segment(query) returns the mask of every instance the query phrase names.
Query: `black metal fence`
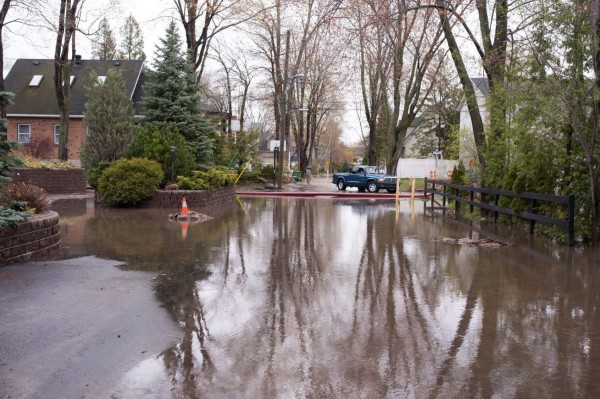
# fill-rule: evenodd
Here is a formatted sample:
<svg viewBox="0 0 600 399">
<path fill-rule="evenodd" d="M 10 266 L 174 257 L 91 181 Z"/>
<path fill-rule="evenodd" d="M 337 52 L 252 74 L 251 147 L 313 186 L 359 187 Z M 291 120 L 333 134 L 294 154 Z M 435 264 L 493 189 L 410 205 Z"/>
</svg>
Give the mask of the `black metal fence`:
<svg viewBox="0 0 600 399">
<path fill-rule="evenodd" d="M 441 180 L 428 180 L 426 177 L 424 195 L 431 195 L 431 206 L 434 207 L 435 195 L 443 196 L 443 206 L 446 207 L 446 199 L 454 199 L 455 211 L 459 213 L 461 204 L 469 204 L 471 214 L 475 206 L 493 212 L 495 224 L 500 213 L 511 216 L 515 216 L 529 221 L 529 233 L 533 235 L 536 222 L 567 228 L 568 242 L 569 247 L 574 245 L 574 237 L 575 195 L 564 196 L 522 192 L 517 192 L 459 185 Z M 543 215 L 537 213 L 539 209 L 538 202 L 548 202 L 567 205 L 567 219 L 560 219 Z M 529 211 L 520 211 L 499 206 L 500 197 L 507 197 L 529 200 Z M 493 199 L 494 203 L 487 203 L 475 198 L 475 193 L 479 193 L 488 198 Z M 469 199 L 461 197 L 463 193 L 469 193 Z"/>
</svg>

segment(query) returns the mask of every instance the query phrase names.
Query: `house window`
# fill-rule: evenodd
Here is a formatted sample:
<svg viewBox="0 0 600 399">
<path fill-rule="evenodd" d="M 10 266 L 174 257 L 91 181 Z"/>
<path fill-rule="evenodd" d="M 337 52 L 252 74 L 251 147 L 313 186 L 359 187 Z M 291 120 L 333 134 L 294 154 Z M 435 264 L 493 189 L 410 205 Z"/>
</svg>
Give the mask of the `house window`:
<svg viewBox="0 0 600 399">
<path fill-rule="evenodd" d="M 30 87 L 38 87 L 40 84 L 43 78 L 43 75 L 34 75 L 32 79 L 29 84 Z"/>
<path fill-rule="evenodd" d="M 59 144 L 60 130 L 60 125 L 54 125 L 54 144 L 58 145 Z"/>
<path fill-rule="evenodd" d="M 30 142 L 31 130 L 31 126 L 28 124 L 18 124 L 18 142 L 21 143 L 28 143 Z"/>
</svg>

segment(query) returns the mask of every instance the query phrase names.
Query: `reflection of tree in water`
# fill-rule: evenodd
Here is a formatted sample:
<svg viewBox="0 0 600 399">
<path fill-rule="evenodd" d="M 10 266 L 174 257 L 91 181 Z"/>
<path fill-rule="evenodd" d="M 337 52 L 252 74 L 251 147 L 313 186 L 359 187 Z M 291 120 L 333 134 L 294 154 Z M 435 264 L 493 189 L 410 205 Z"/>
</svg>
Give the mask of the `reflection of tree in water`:
<svg viewBox="0 0 600 399">
<path fill-rule="evenodd" d="M 597 346 L 586 349 L 590 330 L 595 331 L 595 343 L 600 344 L 595 306 L 599 304 L 598 283 L 600 272 L 597 268 L 573 268 L 566 273 L 562 265 L 549 257 L 523 265 L 520 254 L 499 252 L 422 242 L 420 260 L 431 259 L 437 270 L 429 272 L 427 262 L 416 263 L 405 245 L 407 230 L 401 223 L 396 228 L 384 215 L 367 219 L 365 240 L 355 280 L 353 319 L 347 346 L 353 348 L 332 361 L 352 365 L 345 374 L 347 384 L 354 385 L 354 392 L 372 392 L 373 397 L 403 396 L 414 397 L 528 397 L 533 392 L 540 397 L 598 396 L 598 382 L 592 380 L 595 366 L 600 365 Z M 440 305 L 448 299 L 448 293 L 455 295 L 452 308 L 458 317 L 453 330 L 441 330 Z M 467 267 L 459 264 L 461 253 L 469 253 Z M 579 321 L 573 320 L 578 313 L 592 316 Z"/>
<path fill-rule="evenodd" d="M 170 262 L 169 272 L 160 274 L 156 281 L 155 288 L 158 296 L 169 312 L 181 327 L 183 331 L 183 337 L 179 343 L 163 352 L 162 357 L 173 387 L 172 394 L 176 396 L 180 395 L 185 398 L 196 398 L 203 397 L 197 381 L 200 377 L 210 379 L 215 370 L 210 351 L 210 329 L 206 319 L 205 308 L 199 293 L 197 282 L 207 278 L 210 274 L 207 270 L 208 265 L 224 257 L 226 268 L 229 262 L 229 247 L 231 240 L 232 231 L 239 228 L 236 212 L 221 217 L 214 223 L 210 222 L 202 229 L 194 230 L 196 251 L 187 254 L 185 259 L 176 263 Z M 219 251 L 215 251 L 214 248 L 226 248 L 225 256 Z"/>
<path fill-rule="evenodd" d="M 547 256 L 532 256 L 517 246 L 497 251 L 451 246 L 422 237 L 443 237 L 447 228 L 441 220 L 433 220 L 396 223 L 390 212 L 361 212 L 356 231 L 330 231 L 337 217 L 332 206 L 308 201 L 261 200 L 245 201 L 245 209 L 188 233 L 188 241 L 181 241 L 177 229 L 145 241 L 146 253 L 132 256 L 130 233 L 147 237 L 156 222 L 150 215 L 137 218 L 132 233 L 130 217 L 110 216 L 111 225 L 90 225 L 88 243 L 96 242 L 106 256 L 141 265 L 141 269 L 159 271 L 155 291 L 184 332 L 182 342 L 164 352 L 162 358 L 178 396 L 196 398 L 214 391 L 213 380 L 224 386 L 232 381 L 234 396 L 264 396 L 347 397 L 365 395 L 371 397 L 527 397 L 534 391 L 538 397 L 597 397 L 599 393 L 594 371 L 600 364 L 600 322 L 598 318 L 600 272 L 593 259 L 581 256 L 567 262 Z M 241 328 L 242 336 L 233 338 L 214 335 L 216 325 L 207 323 L 216 308 L 202 297 L 197 281 L 207 278 L 207 265 L 211 265 L 212 280 L 220 283 L 222 299 L 252 284 L 251 299 L 240 295 L 239 301 L 256 301 L 258 305 L 250 310 L 254 325 Z M 358 238 L 359 254 L 349 269 L 355 279 L 348 286 L 343 268 L 331 251 L 343 241 Z M 238 318 L 240 314 L 217 315 L 219 321 Z M 255 390 L 239 394 L 247 382 Z"/>
<path fill-rule="evenodd" d="M 309 342 L 312 338 L 312 331 L 307 327 L 308 321 L 306 311 L 313 308 L 312 299 L 318 296 L 318 282 L 323 263 L 320 258 L 321 254 L 315 250 L 318 243 L 315 231 L 316 210 L 305 201 L 289 203 L 279 201 L 274 204 L 273 219 L 275 234 L 273 239 L 267 280 L 268 300 L 262 317 L 264 328 L 268 333 L 267 363 L 263 379 L 263 391 L 265 395 L 273 397 L 277 392 L 276 383 L 278 379 L 274 372 L 275 356 L 279 346 L 287 339 L 294 338 L 298 344 L 300 364 L 297 371 L 300 375 L 300 380 L 304 382 L 314 380 L 313 370 L 310 366 Z M 296 331 L 286 331 L 287 324 L 296 326 Z M 286 317 L 292 318 L 288 323 Z"/>
<path fill-rule="evenodd" d="M 197 282 L 206 279 L 210 274 L 206 266 L 222 255 L 215 249 L 229 244 L 232 227 L 237 227 L 235 207 L 230 206 L 223 209 L 218 219 L 206 222 L 201 225 L 190 226 L 186 240 L 181 239 L 181 225 L 167 221 L 168 210 L 143 210 L 100 208 L 96 213 L 96 217 L 87 224 L 83 245 L 96 255 L 126 262 L 125 269 L 131 269 L 158 272 L 155 282 L 156 294 L 169 313 L 182 329 L 183 336 L 180 342 L 162 353 L 162 359 L 174 389 L 173 394 L 188 398 L 199 397 L 196 380 L 200 374 L 207 375 L 214 369 L 207 345 L 211 333 L 205 318 L 204 307 L 198 293 Z"/>
</svg>

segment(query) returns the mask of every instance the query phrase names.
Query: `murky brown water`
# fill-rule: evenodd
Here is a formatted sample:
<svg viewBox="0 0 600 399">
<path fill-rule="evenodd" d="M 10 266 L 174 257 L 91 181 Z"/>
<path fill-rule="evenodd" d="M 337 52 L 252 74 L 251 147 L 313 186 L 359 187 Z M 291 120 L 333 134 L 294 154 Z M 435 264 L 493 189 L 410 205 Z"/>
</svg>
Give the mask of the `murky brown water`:
<svg viewBox="0 0 600 399">
<path fill-rule="evenodd" d="M 420 201 L 411 215 L 409 202 L 403 202 L 397 221 L 393 203 L 318 199 L 258 199 L 246 199 L 219 211 L 216 219 L 189 227 L 184 241 L 180 225 L 166 221 L 166 210 L 134 210 L 94 209 L 93 203 L 77 202 L 55 204 L 61 216 L 63 236 L 62 257 L 93 255 L 128 262 L 128 268 L 156 272 L 155 293 L 183 330 L 179 343 L 128 372 L 122 397 L 138 397 L 146 392 L 150 397 L 345 398 L 557 398 L 600 397 L 600 264 L 597 252 L 576 250 L 534 242 L 514 236 L 510 247 L 495 250 L 440 243 L 442 237 L 467 237 L 470 233 L 465 226 L 443 218 L 424 217 Z"/>
</svg>

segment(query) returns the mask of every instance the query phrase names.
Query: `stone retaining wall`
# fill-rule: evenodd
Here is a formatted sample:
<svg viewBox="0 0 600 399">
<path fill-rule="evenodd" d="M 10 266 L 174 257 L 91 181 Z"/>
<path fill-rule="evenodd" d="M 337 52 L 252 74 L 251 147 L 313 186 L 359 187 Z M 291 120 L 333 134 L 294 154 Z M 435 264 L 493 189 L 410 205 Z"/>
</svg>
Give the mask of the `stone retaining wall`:
<svg viewBox="0 0 600 399">
<path fill-rule="evenodd" d="M 181 210 L 182 200 L 185 196 L 188 208 L 192 210 L 196 210 L 200 208 L 216 205 L 232 201 L 235 197 L 235 187 L 225 187 L 208 191 L 190 190 L 158 190 L 151 199 L 139 203 L 136 207 L 147 208 L 171 208 L 174 212 Z"/>
<path fill-rule="evenodd" d="M 79 168 L 75 169 L 54 169 L 32 168 L 12 168 L 12 177 L 14 182 L 21 182 L 31 184 L 43 188 L 49 194 L 57 194 L 80 193 L 85 192 L 86 188 L 86 178 L 84 170 Z"/>
<path fill-rule="evenodd" d="M 0 264 L 4 264 L 13 262 L 30 260 L 41 257 L 58 250 L 60 242 L 60 234 L 59 217 L 57 213 L 53 211 L 47 211 L 36 215 L 23 222 L 19 223 L 17 227 L 4 227 L 0 228 Z"/>
</svg>

